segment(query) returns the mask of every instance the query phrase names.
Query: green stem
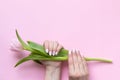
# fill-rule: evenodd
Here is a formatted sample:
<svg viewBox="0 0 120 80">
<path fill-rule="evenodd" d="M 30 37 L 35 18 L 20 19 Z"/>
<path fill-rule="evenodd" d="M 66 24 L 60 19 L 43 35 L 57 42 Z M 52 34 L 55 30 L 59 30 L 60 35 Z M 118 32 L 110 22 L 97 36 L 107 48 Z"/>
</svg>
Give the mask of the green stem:
<svg viewBox="0 0 120 80">
<path fill-rule="evenodd" d="M 85 57 L 85 60 L 88 61 L 100 61 L 110 63 L 112 63 L 112 60 L 105 59 L 101 58 L 91 58 Z"/>
<path fill-rule="evenodd" d="M 112 63 L 112 60 L 105 59 L 101 58 L 93 58 L 85 57 L 85 60 L 88 61 L 99 61 L 103 62 Z M 68 57 L 55 57 L 47 58 L 43 57 L 45 58 L 40 58 L 40 60 L 48 60 L 59 61 L 63 61 L 68 60 Z"/>
<path fill-rule="evenodd" d="M 43 54 L 42 53 L 38 55 L 40 55 L 45 56 L 43 57 L 41 57 L 36 59 L 36 55 L 34 58 L 32 57 L 33 60 L 39 60 L 37 59 L 42 60 L 49 60 L 62 61 L 68 60 L 68 50 L 64 49 L 61 49 L 59 53 L 58 56 L 53 57 L 51 56 L 47 56 L 46 58 L 46 55 L 42 55 L 45 54 L 47 53 L 44 53 L 44 51 L 43 49 L 45 48 L 42 48 L 42 45 L 38 45 L 38 44 L 32 42 L 32 44 L 34 44 L 34 46 L 32 45 L 30 46 L 24 42 L 20 36 L 19 35 L 16 29 L 16 34 L 18 39 L 22 45 L 24 49 L 29 51 L 32 52 L 36 53 L 43 52 L 43 53 Z M 110 63 L 112 63 L 112 61 L 107 59 L 99 58 L 91 58 L 85 57 L 85 60 L 88 61 L 100 61 Z M 62 56 L 60 55 L 59 54 L 64 54 Z M 30 43 L 29 41 L 28 43 Z M 32 48 L 30 47 L 32 46 Z M 35 50 L 33 50 L 34 48 Z M 38 49 L 39 48 L 41 49 Z M 37 49 L 38 50 L 36 50 L 36 49 Z"/>
</svg>

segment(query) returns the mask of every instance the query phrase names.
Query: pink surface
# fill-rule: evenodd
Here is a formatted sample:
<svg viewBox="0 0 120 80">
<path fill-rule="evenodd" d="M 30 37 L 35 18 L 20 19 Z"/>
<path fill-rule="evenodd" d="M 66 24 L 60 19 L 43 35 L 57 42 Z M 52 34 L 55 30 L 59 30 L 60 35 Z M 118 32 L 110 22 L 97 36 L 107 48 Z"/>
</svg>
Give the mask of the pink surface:
<svg viewBox="0 0 120 80">
<path fill-rule="evenodd" d="M 57 40 L 62 44 L 63 44 L 65 48 L 69 49 L 76 48 L 80 49 L 82 54 L 89 57 L 101 57 L 111 59 L 113 60 L 113 64 L 100 63 L 88 62 L 90 76 L 90 80 L 120 80 L 120 75 L 119 77 L 120 69 L 120 4 L 119 6 L 120 0 L 0 0 L 0 47 L 1 53 L 0 60 L 0 80 L 44 80 L 44 67 L 37 64 L 31 61 L 25 63 L 16 68 L 14 68 L 15 63 L 21 58 L 17 56 L 19 54 L 12 53 L 9 49 L 10 41 L 15 38 L 16 38 L 15 33 L 15 29 L 17 29 L 24 40 L 32 40 L 41 43 L 45 40 Z M 67 66 L 64 62 L 64 64 L 62 68 L 62 80 L 68 80 L 68 71 Z"/>
</svg>

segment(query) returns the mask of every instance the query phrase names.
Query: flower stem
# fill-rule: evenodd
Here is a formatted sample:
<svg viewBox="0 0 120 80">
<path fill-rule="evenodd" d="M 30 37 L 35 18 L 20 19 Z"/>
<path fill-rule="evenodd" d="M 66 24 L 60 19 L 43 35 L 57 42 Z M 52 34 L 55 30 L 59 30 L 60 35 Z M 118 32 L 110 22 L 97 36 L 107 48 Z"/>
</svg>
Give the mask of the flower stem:
<svg viewBox="0 0 120 80">
<path fill-rule="evenodd" d="M 88 61 L 100 61 L 110 63 L 112 63 L 112 60 L 105 59 L 101 58 L 91 58 L 85 57 L 85 60 Z"/>
<path fill-rule="evenodd" d="M 110 60 L 102 58 L 95 58 L 85 57 L 85 60 L 88 61 L 99 61 L 108 63 L 112 63 L 112 60 Z M 68 57 L 52 57 L 51 60 L 56 61 L 63 61 L 68 60 Z M 44 58 L 42 59 L 41 57 L 41 60 L 50 60 L 50 58 Z"/>
</svg>

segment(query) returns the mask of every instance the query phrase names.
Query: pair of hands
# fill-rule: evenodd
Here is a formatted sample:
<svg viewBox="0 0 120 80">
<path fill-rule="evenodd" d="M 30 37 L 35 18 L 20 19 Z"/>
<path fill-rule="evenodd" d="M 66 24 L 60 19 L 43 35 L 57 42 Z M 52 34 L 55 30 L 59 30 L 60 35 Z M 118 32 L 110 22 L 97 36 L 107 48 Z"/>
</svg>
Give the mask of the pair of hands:
<svg viewBox="0 0 120 80">
<path fill-rule="evenodd" d="M 69 50 L 68 61 L 69 66 L 68 64 L 69 68 L 69 80 L 88 80 L 88 73 L 87 64 L 83 56 L 82 57 L 79 50 L 72 50 L 70 52 Z M 59 51 L 64 47 L 57 42 L 55 41 L 50 41 L 46 40 L 43 44 L 44 47 L 46 52 L 51 56 L 57 55 Z M 61 63 L 63 62 L 60 61 L 44 61 L 43 64 L 47 67 L 52 67 L 49 69 L 58 68 L 56 67 L 61 67 Z"/>
</svg>

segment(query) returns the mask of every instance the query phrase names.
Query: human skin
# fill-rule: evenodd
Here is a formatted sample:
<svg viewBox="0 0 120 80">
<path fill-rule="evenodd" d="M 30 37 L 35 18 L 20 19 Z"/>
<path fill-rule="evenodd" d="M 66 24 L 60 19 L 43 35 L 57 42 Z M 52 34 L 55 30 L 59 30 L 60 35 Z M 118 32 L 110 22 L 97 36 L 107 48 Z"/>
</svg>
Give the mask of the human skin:
<svg viewBox="0 0 120 80">
<path fill-rule="evenodd" d="M 83 56 L 82 57 L 79 50 L 72 50 L 70 51 L 69 52 L 69 57 L 68 61 L 69 67 L 69 80 L 88 80 L 88 71 L 87 64 Z"/>
<path fill-rule="evenodd" d="M 69 70 L 69 80 L 88 80 L 88 72 L 87 65 L 86 60 L 85 62 L 83 55 L 82 57 L 79 50 L 72 50 L 70 51 L 69 52 L 68 58 Z M 46 71 L 45 76 L 45 80 L 60 80 L 61 67 L 61 63 L 63 62 L 60 61 L 43 61 L 41 62 L 45 65 Z M 48 55 L 52 56 L 57 55 L 60 50 L 61 49 L 63 48 L 62 45 L 61 46 L 58 42 L 54 41 L 50 41 L 46 40 L 45 42 L 44 40 L 43 46 L 44 46 L 46 51 L 48 54 Z M 22 46 L 19 44 L 18 43 L 16 40 L 13 44 L 12 42 L 11 49 L 11 50 L 17 52 L 15 51 L 20 52 L 22 51 Z"/>
<path fill-rule="evenodd" d="M 42 61 L 42 62 L 45 66 L 46 70 L 45 75 L 45 80 L 60 80 L 61 68 L 61 63 L 63 62 L 59 61 Z M 52 56 L 57 55 L 59 51 L 63 48 L 62 45 L 61 46 L 58 42 L 54 41 L 50 41 L 46 40 L 47 41 L 44 41 L 43 45 L 45 49 L 48 54 L 48 55 Z"/>
<path fill-rule="evenodd" d="M 69 70 L 69 80 L 88 80 L 88 71 L 87 64 L 83 56 L 82 57 L 79 50 L 74 50 L 74 49 L 70 51 L 69 52 L 68 58 Z M 59 61 L 43 61 L 42 63 L 45 65 L 46 69 L 45 76 L 45 80 L 60 80 L 61 68 L 61 63 L 63 62 Z M 62 45 L 61 46 L 58 42 L 54 41 L 50 41 L 46 40 L 43 44 L 43 46 L 44 46 L 47 53 L 51 56 L 57 55 L 60 50 L 61 49 L 63 48 Z"/>
</svg>

